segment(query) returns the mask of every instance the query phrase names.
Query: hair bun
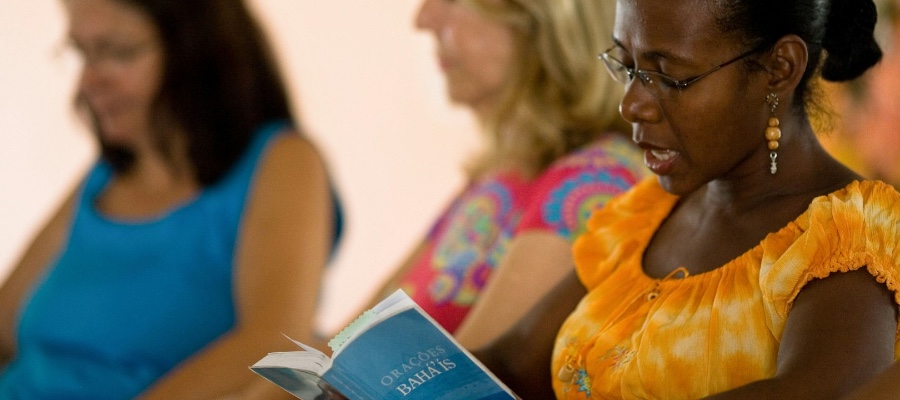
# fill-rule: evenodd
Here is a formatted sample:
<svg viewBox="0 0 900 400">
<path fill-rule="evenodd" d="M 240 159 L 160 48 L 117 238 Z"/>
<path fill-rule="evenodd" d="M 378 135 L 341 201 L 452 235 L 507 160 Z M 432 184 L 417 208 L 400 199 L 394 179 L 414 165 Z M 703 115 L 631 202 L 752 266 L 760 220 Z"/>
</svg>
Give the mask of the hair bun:
<svg viewBox="0 0 900 400">
<path fill-rule="evenodd" d="M 874 37 L 874 30 L 877 19 L 877 11 L 873 0 L 832 0 L 824 37 L 822 44 L 827 53 L 821 72 L 823 78 L 830 81 L 847 81 L 860 76 L 868 69 L 876 64 L 882 58 L 882 52 Z"/>
</svg>

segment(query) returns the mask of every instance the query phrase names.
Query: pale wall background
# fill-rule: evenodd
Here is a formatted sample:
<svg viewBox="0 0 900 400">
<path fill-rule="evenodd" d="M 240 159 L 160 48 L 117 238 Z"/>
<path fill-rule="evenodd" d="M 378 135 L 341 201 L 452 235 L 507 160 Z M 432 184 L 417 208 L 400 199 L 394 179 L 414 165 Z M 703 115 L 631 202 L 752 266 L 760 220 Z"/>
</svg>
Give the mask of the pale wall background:
<svg viewBox="0 0 900 400">
<path fill-rule="evenodd" d="M 327 273 L 319 326 L 326 330 L 336 329 L 354 314 L 380 282 L 404 257 L 463 180 L 459 165 L 478 145 L 473 121 L 467 111 L 450 106 L 445 99 L 443 82 L 433 56 L 431 36 L 414 30 L 411 23 L 420 0 L 250 0 L 274 43 L 300 115 L 310 133 L 326 155 L 346 208 L 347 226 L 341 249 Z M 57 0 L 6 0 L 0 13 L 0 282 L 4 279 L 34 234 L 67 193 L 71 191 L 95 155 L 92 139 L 72 114 L 70 104 L 75 77 L 54 63 L 53 54 L 66 33 L 62 7 Z"/>
</svg>

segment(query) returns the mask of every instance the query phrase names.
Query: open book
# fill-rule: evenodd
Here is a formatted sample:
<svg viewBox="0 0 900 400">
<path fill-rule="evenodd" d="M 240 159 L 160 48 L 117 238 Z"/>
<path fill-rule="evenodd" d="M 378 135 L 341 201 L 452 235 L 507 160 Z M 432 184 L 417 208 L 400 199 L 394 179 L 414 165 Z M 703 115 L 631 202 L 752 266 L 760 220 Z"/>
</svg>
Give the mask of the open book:
<svg viewBox="0 0 900 400">
<path fill-rule="evenodd" d="M 304 351 L 271 353 L 252 366 L 253 371 L 303 400 L 349 399 L 354 400 L 381 399 L 428 400 L 511 400 L 517 397 L 475 358 L 458 344 L 449 334 L 402 291 L 398 290 L 353 322 L 328 343 L 334 351 L 333 359 L 310 347 L 295 341 Z"/>
</svg>

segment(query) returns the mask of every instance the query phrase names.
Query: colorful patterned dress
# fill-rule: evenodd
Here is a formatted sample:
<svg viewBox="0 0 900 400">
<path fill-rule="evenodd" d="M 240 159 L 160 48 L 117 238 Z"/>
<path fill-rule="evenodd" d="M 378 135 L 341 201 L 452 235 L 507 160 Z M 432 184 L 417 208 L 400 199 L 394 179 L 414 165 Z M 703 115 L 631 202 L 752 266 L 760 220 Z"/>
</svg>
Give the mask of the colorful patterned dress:
<svg viewBox="0 0 900 400">
<path fill-rule="evenodd" d="M 526 231 L 550 231 L 570 241 L 583 231 L 584 224 L 593 210 L 627 189 L 646 175 L 639 153 L 628 140 L 616 135 L 608 135 L 599 141 L 556 161 L 539 176 L 529 181 L 510 173 L 492 175 L 471 184 L 456 198 L 432 228 L 425 239 L 425 249 L 399 285 L 426 311 L 451 332 L 457 329 L 478 297 L 502 257 L 512 237 Z"/>
<path fill-rule="evenodd" d="M 808 281 L 864 267 L 896 294 L 894 299 L 900 303 L 900 229 L 900 194 L 887 184 L 874 181 L 853 182 L 843 189 L 815 199 L 804 214 L 776 232 L 769 234 L 759 245 L 717 269 L 698 275 L 653 279 L 643 273 L 641 257 L 655 231 L 671 211 L 678 198 L 664 191 L 654 179 L 648 179 L 591 217 L 586 234 L 579 238 L 574 247 L 577 273 L 589 292 L 559 331 L 551 367 L 557 399 L 695 399 L 724 391 L 775 375 L 779 342 L 794 299 Z"/>
</svg>

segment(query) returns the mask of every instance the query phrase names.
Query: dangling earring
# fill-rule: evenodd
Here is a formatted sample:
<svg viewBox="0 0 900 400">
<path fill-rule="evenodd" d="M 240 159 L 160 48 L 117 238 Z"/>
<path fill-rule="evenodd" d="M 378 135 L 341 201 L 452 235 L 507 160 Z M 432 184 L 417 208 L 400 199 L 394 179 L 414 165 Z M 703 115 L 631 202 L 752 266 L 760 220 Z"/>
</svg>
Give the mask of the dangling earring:
<svg viewBox="0 0 900 400">
<path fill-rule="evenodd" d="M 766 101 L 770 107 L 771 116 L 768 121 L 768 126 L 765 132 L 765 137 L 768 142 L 768 148 L 771 150 L 770 155 L 771 162 L 770 167 L 770 172 L 773 176 L 777 171 L 777 150 L 779 147 L 779 141 L 781 137 L 780 121 L 775 115 L 775 111 L 779 103 L 778 97 L 775 93 L 771 93 L 767 96 Z"/>
</svg>

